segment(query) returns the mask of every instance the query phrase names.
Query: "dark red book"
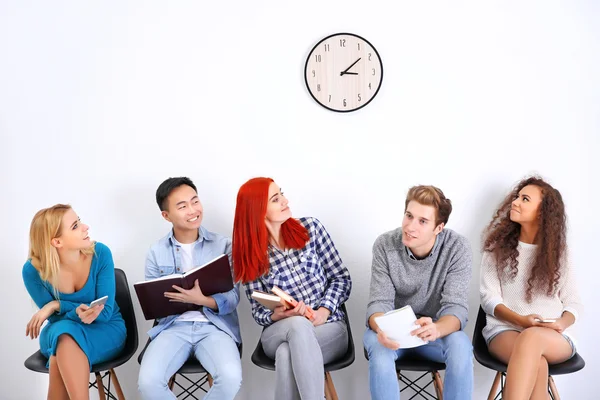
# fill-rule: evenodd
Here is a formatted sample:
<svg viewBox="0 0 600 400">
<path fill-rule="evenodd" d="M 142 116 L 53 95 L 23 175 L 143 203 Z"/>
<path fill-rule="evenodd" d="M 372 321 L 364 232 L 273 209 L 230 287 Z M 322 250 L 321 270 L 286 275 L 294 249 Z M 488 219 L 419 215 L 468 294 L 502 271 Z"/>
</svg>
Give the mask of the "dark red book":
<svg viewBox="0 0 600 400">
<path fill-rule="evenodd" d="M 192 269 L 183 274 L 174 274 L 146 281 L 135 283 L 134 287 L 146 320 L 154 319 L 183 313 L 189 311 L 199 310 L 201 307 L 194 304 L 175 302 L 164 296 L 164 292 L 178 292 L 171 286 L 175 285 L 187 290 L 193 288 L 196 278 L 204 295 L 208 296 L 229 291 L 233 288 L 233 281 L 228 257 L 224 254 L 198 267 Z"/>
</svg>

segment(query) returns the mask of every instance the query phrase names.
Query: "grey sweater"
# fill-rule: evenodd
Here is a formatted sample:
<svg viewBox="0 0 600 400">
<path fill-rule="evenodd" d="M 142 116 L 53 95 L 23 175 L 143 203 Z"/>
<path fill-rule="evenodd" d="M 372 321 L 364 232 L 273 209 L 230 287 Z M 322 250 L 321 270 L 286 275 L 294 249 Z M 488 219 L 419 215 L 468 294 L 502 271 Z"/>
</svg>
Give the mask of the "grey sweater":
<svg viewBox="0 0 600 400">
<path fill-rule="evenodd" d="M 462 329 L 466 326 L 468 310 L 468 296 L 472 270 L 472 257 L 470 245 L 466 238 L 451 230 L 445 229 L 437 236 L 435 244 L 430 255 L 421 260 L 416 260 L 410 251 L 402 242 L 402 227 L 378 236 L 374 244 L 369 302 L 367 309 L 367 327 L 369 317 L 376 312 L 387 312 L 408 305 L 412 307 L 417 317 L 428 316 L 436 320 L 445 315 L 453 315 L 458 318 Z"/>
</svg>

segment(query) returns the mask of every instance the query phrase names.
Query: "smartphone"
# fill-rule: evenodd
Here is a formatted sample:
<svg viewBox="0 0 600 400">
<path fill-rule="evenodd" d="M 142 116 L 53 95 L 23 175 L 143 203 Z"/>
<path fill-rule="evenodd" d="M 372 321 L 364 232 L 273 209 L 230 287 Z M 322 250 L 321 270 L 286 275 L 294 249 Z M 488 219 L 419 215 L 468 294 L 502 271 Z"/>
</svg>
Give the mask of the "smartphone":
<svg viewBox="0 0 600 400">
<path fill-rule="evenodd" d="M 557 321 L 557 319 L 550 318 L 546 318 L 542 319 L 536 318 L 536 321 L 543 323 L 553 323 Z"/>
<path fill-rule="evenodd" d="M 90 303 L 90 308 L 94 308 L 93 307 L 98 305 L 102 305 L 106 303 L 108 299 L 108 296 L 105 296 L 98 299 L 97 299 Z"/>
</svg>

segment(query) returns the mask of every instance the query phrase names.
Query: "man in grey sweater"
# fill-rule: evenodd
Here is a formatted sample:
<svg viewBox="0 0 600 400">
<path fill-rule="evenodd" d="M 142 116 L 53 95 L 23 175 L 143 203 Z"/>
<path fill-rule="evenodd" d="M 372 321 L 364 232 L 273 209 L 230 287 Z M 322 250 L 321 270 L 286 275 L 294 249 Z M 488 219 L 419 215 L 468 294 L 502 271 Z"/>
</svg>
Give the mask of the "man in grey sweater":
<svg viewBox="0 0 600 400">
<path fill-rule="evenodd" d="M 417 357 L 445 363 L 444 400 L 471 399 L 473 387 L 472 343 L 463 331 L 467 321 L 468 307 L 468 296 L 472 265 L 472 255 L 468 240 L 454 231 L 444 228 L 452 209 L 451 203 L 438 188 L 431 186 L 416 186 L 409 190 L 405 203 L 405 213 L 401 228 L 380 235 L 374 242 L 370 295 L 367 311 L 367 329 L 364 336 L 364 345 L 369 357 L 369 377 L 372 400 L 400 400 L 400 391 L 395 369 L 395 360 L 402 357 Z M 391 341 L 375 322 L 375 317 L 409 304 L 417 315 L 419 328 L 411 332 L 428 343 L 419 347 L 401 350 L 402 343 Z"/>
</svg>

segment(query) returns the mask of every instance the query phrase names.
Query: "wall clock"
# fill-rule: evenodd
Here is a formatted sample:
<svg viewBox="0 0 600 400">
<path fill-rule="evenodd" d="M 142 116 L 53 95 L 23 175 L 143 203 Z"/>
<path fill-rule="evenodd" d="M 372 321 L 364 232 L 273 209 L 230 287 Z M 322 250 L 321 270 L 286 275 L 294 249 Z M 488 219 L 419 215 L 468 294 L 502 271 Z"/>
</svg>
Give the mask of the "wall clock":
<svg viewBox="0 0 600 400">
<path fill-rule="evenodd" d="M 381 59 L 377 51 L 369 41 L 357 35 L 349 33 L 337 33 L 321 39 L 313 48 L 309 54 L 305 66 L 305 81 L 309 92 L 315 101 L 329 110 L 339 112 L 349 112 L 358 110 L 371 102 L 379 91 L 383 77 L 383 68 Z"/>
</svg>

